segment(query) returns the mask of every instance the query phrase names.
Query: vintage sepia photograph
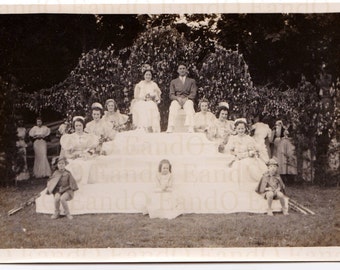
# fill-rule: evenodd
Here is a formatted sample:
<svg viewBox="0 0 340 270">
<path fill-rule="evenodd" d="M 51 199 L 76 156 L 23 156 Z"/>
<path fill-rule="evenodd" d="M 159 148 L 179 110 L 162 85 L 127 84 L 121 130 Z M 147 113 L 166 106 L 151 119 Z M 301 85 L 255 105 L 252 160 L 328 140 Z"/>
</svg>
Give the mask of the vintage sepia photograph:
<svg viewBox="0 0 340 270">
<path fill-rule="evenodd" d="M 22 261 L 15 254 L 21 254 L 24 262 L 33 254 L 45 262 L 84 261 L 105 257 L 110 261 L 138 260 L 149 261 L 195 260 L 232 260 L 236 258 L 266 260 L 276 255 L 282 260 L 307 260 L 332 258 L 340 244 L 339 94 L 340 84 L 340 14 L 336 12 L 230 12 L 166 12 L 143 12 L 25 13 L 3 12 L 0 16 L 0 174 L 0 260 L 9 262 Z M 301 254 L 299 248 L 312 248 L 309 252 Z"/>
</svg>

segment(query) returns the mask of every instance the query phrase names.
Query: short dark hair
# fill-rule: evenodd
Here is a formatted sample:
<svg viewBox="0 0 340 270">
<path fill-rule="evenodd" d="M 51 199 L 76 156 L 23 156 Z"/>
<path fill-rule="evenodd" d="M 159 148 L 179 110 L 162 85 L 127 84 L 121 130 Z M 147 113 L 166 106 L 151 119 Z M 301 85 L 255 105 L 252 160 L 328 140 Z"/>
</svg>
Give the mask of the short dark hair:
<svg viewBox="0 0 340 270">
<path fill-rule="evenodd" d="M 221 111 L 224 110 L 228 112 L 229 115 L 229 109 L 228 108 L 224 106 L 220 106 L 218 109 L 217 114 L 217 118 L 219 118 Z"/>
<path fill-rule="evenodd" d="M 99 111 L 101 114 L 102 115 L 103 114 L 103 110 L 101 108 L 97 107 L 93 107 L 91 110 L 91 112 L 95 111 Z"/>
<path fill-rule="evenodd" d="M 234 128 L 235 130 L 237 126 L 241 124 L 244 124 L 246 132 L 247 134 L 249 131 L 249 126 L 248 125 L 245 121 L 241 120 L 237 120 L 239 121 L 235 121 L 234 124 Z"/>
<path fill-rule="evenodd" d="M 74 129 L 75 127 L 75 123 L 78 122 L 82 123 L 84 129 L 85 127 L 85 121 L 84 120 L 80 118 L 76 118 L 73 122 L 72 125 Z"/>
<path fill-rule="evenodd" d="M 150 72 L 152 76 L 153 79 L 154 74 L 152 70 L 151 69 L 147 69 L 143 71 L 143 75 L 144 77 L 146 72 Z"/>
</svg>

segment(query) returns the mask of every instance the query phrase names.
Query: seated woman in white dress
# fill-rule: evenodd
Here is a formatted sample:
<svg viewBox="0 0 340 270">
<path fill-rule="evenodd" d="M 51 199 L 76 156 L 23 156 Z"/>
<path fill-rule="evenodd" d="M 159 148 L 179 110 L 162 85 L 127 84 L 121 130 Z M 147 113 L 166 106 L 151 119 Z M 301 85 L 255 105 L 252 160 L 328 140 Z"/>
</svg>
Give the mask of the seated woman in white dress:
<svg viewBox="0 0 340 270">
<path fill-rule="evenodd" d="M 127 121 L 128 121 L 128 116 L 124 114 L 121 114 L 118 109 L 117 104 L 114 99 L 109 99 L 105 101 L 105 106 L 107 110 L 107 111 L 104 112 L 104 117 L 103 115 L 102 120 L 110 124 L 110 128 L 111 127 L 117 131 L 121 131 L 121 130 L 125 129 Z"/>
<path fill-rule="evenodd" d="M 220 145 L 225 145 L 228 141 L 230 135 L 234 134 L 234 121 L 230 120 L 228 120 L 228 114 L 229 106 L 227 102 L 220 102 L 217 114 L 218 115 L 218 119 L 217 119 L 208 127 L 207 138 L 210 140 L 215 141 Z"/>
<path fill-rule="evenodd" d="M 194 114 L 194 128 L 195 132 L 206 132 L 208 129 L 209 125 L 211 125 L 211 123 L 215 122 L 216 118 L 216 116 L 212 113 L 209 110 L 209 101 L 206 99 L 204 98 L 200 100 L 199 105 L 200 111 Z"/>
<path fill-rule="evenodd" d="M 95 150 L 99 143 L 99 138 L 97 135 L 85 133 L 84 128 L 85 122 L 84 117 L 80 116 L 73 117 L 73 125 L 75 132 L 71 134 L 65 134 L 61 137 L 60 141 L 61 145 L 64 150 L 64 154 L 66 158 L 71 159 L 83 158 L 86 159 L 95 153 Z"/>
<path fill-rule="evenodd" d="M 142 128 L 148 132 L 151 128 L 153 132 L 160 132 L 160 115 L 157 104 L 160 102 L 161 91 L 156 83 L 152 79 L 153 75 L 151 70 L 145 70 L 143 73 L 144 79 L 137 84 L 136 84 L 134 92 L 134 100 L 131 106 L 131 110 L 133 115 L 133 123 L 136 128 Z"/>
<path fill-rule="evenodd" d="M 60 142 L 63 152 L 64 157 L 66 157 L 69 163 L 66 168 L 71 172 L 75 179 L 78 184 L 88 184 L 88 176 L 91 170 L 93 164 L 94 158 L 98 156 L 95 155 L 97 146 L 99 145 L 99 138 L 97 135 L 85 133 L 84 130 L 85 121 L 84 117 L 80 116 L 74 116 L 72 124 L 75 132 L 71 134 L 65 134 L 61 137 Z"/>
<path fill-rule="evenodd" d="M 113 140 L 117 132 L 116 130 L 112 128 L 110 122 L 106 121 L 104 121 L 101 117 L 103 112 L 103 108 L 101 104 L 97 102 L 91 105 L 92 112 L 92 116 L 93 120 L 87 123 L 85 128 L 85 132 L 91 134 L 93 134 L 99 137 L 99 144 L 96 150 L 97 153 L 101 153 L 101 149 L 104 142 L 108 142 Z"/>
<path fill-rule="evenodd" d="M 235 127 L 236 135 L 230 136 L 229 140 L 225 148 L 225 152 L 230 155 L 229 165 L 231 168 L 232 181 L 239 184 L 243 190 L 250 190 L 254 191 L 257 184 L 260 180 L 263 174 L 267 169 L 265 162 L 259 158 L 258 150 L 256 147 L 256 143 L 253 138 L 246 134 L 247 126 L 246 118 L 241 118 L 236 120 L 235 121 Z"/>
</svg>

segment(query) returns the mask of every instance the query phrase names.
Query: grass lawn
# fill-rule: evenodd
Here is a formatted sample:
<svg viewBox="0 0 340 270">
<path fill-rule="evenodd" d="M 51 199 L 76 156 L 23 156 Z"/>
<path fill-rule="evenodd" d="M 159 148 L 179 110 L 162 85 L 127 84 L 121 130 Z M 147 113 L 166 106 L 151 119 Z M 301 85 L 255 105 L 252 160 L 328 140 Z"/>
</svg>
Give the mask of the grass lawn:
<svg viewBox="0 0 340 270">
<path fill-rule="evenodd" d="M 56 220 L 51 220 L 50 215 L 36 214 L 34 204 L 9 217 L 6 212 L 45 188 L 45 180 L 32 180 L 28 183 L 20 183 L 16 186 L 0 188 L 0 248 L 115 248 L 152 247 L 163 248 L 208 247 L 289 247 L 340 246 L 340 207 L 339 188 L 324 188 L 313 186 L 296 187 L 296 186 L 288 187 L 288 195 L 314 211 L 317 215 L 305 215 L 291 211 L 289 216 L 284 216 L 280 213 L 272 217 L 262 214 L 239 213 L 233 214 L 187 214 L 172 220 L 152 219 L 141 214 L 102 214 L 74 216 L 73 221 L 63 218 Z"/>
</svg>

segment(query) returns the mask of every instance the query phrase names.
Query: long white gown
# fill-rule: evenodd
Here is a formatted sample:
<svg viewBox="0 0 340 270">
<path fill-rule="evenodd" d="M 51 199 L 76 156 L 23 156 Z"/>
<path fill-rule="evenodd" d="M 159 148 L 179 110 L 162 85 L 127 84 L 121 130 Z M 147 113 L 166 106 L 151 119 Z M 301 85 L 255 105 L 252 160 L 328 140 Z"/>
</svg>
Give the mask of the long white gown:
<svg viewBox="0 0 340 270">
<path fill-rule="evenodd" d="M 34 176 L 37 178 L 46 177 L 51 176 L 51 170 L 47 157 L 47 144 L 45 140 L 43 139 L 36 139 L 33 144 L 34 151 L 35 155 L 33 171 Z M 29 131 L 29 135 L 30 137 L 39 136 L 46 137 L 50 134 L 50 130 L 48 127 L 44 126 L 38 127 L 40 126 L 35 126 Z"/>
<path fill-rule="evenodd" d="M 69 134 L 65 134 L 61 137 L 60 142 L 61 145 L 64 150 L 65 156 L 68 159 L 69 163 L 66 167 L 72 174 L 75 179 L 77 183 L 86 184 L 86 180 L 91 168 L 93 157 L 89 153 L 89 151 L 94 149 L 98 146 L 99 142 L 99 137 L 93 134 L 88 134 L 84 132 L 80 135 L 76 133 Z"/>
<path fill-rule="evenodd" d="M 225 150 L 230 159 L 231 159 L 229 163 L 231 168 L 231 172 L 232 182 L 237 183 L 242 190 L 247 190 L 254 191 L 263 174 L 267 171 L 267 167 L 264 161 L 259 156 L 259 150 L 256 142 L 253 138 L 248 135 L 244 134 L 245 135 L 234 135 L 230 137 Z"/>
<path fill-rule="evenodd" d="M 135 86 L 134 96 L 134 100 L 131 106 L 131 111 L 133 115 L 133 124 L 138 128 L 147 128 L 152 127 L 153 132 L 160 132 L 160 115 L 156 101 L 160 101 L 161 91 L 156 83 L 152 81 L 148 81 L 142 80 Z"/>
</svg>

